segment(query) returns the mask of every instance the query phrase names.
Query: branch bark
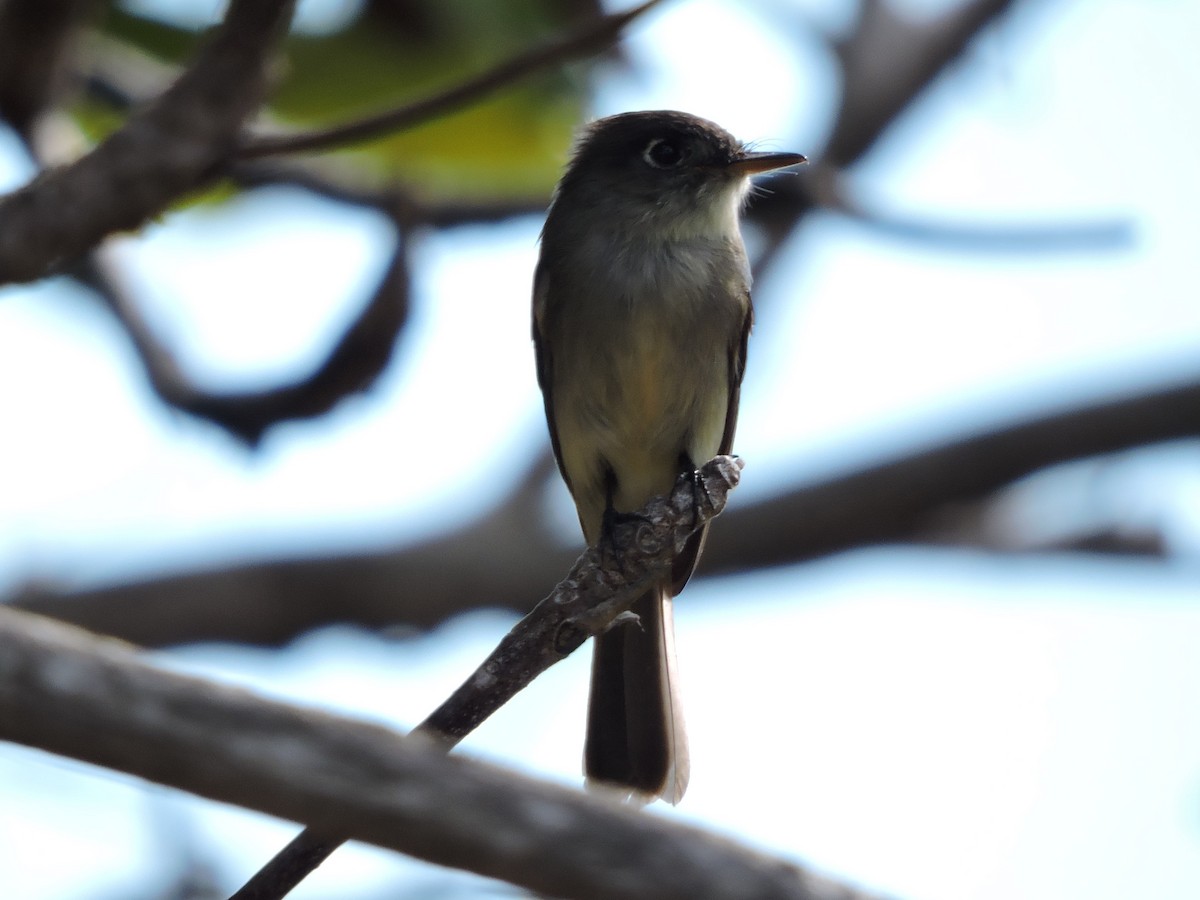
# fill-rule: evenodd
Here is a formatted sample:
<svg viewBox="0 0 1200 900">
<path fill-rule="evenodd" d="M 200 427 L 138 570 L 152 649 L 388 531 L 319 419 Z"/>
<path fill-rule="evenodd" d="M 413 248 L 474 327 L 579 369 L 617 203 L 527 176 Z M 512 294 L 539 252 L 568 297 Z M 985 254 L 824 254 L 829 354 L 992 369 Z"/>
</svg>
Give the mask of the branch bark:
<svg viewBox="0 0 1200 900">
<path fill-rule="evenodd" d="M 259 107 L 265 88 L 269 52 L 287 28 L 293 5 L 292 0 L 232 0 L 224 21 L 181 78 L 151 105 L 131 116 L 122 127 L 91 152 L 73 164 L 47 172 L 27 186 L 0 199 L 0 283 L 32 281 L 44 277 L 115 232 L 137 228 L 193 188 L 230 154 L 238 139 L 244 119 Z"/>
<path fill-rule="evenodd" d="M 2 738 L 284 818 L 317 823 L 326 830 L 556 896 L 628 898 L 852 898 L 855 894 L 800 869 L 689 827 L 677 825 L 613 803 L 465 759 L 448 757 L 421 739 L 404 737 L 382 727 L 262 699 L 246 691 L 162 670 L 143 662 L 132 648 L 27 614 L 0 609 L 0 734 Z"/>
</svg>

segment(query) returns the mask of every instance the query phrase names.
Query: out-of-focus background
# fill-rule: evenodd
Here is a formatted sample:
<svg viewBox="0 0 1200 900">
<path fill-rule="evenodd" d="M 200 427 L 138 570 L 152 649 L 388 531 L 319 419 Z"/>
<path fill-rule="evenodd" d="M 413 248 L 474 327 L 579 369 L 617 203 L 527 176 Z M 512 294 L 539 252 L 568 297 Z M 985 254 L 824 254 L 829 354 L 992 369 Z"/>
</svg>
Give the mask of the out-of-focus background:
<svg viewBox="0 0 1200 900">
<path fill-rule="evenodd" d="M 852 98 L 862 117 L 906 77 L 892 59 L 972 3 L 920 0 L 670 0 L 632 26 L 617 52 L 545 74 L 460 115 L 347 152 L 281 161 L 313 172 L 321 190 L 286 171 L 253 171 L 105 247 L 106 276 L 194 394 L 228 398 L 305 381 L 402 261 L 410 280 L 392 355 L 367 389 L 322 414 L 249 431 L 173 407 L 155 387 L 129 327 L 76 278 L 0 289 L 0 594 L 10 602 L 147 643 L 158 663 L 404 728 L 424 718 L 552 582 L 580 541 L 568 497 L 551 470 L 528 330 L 529 290 L 543 208 L 579 121 L 630 109 L 677 108 L 712 118 L 748 142 L 810 155 L 811 172 L 765 182 L 746 229 L 759 269 L 754 330 L 736 449 L 748 465 L 731 507 L 745 525 L 713 532 L 711 577 L 697 577 L 675 607 L 693 754 L 693 783 L 681 807 L 653 812 L 696 822 L 863 886 L 913 900 L 1195 898 L 1200 887 L 1200 444 L 1183 426 L 1144 425 L 1133 399 L 1200 382 L 1198 5 L 1188 0 L 1023 0 L 1006 5 L 861 154 L 831 143 Z M 0 746 L 0 895 L 36 899 L 218 896 L 234 887 L 294 835 L 294 826 L 11 745 Z M 301 1 L 274 110 L 277 128 L 331 122 L 445 85 L 597 11 L 588 0 L 344 2 Z M 895 529 L 867 502 L 833 553 L 788 540 L 832 511 L 804 506 L 807 488 L 1038 418 L 1054 465 L 1018 465 L 978 497 L 952 496 Z M 221 8 L 212 0 L 100 2 L 80 51 L 66 140 L 95 140 L 172 71 Z M 588 655 L 581 653 L 552 670 L 469 738 L 459 751 L 578 784 Z M 493 895 L 504 887 L 351 844 L 295 891 L 296 898 Z M 552 534 L 553 562 L 516 592 L 489 542 L 498 508 L 518 546 L 524 532 Z M 1086 420 L 1053 417 L 1127 398 L 1120 434 L 1078 459 L 1055 461 L 1059 444 L 1092 446 Z M 36 171 L 18 131 L 0 129 L 0 187 L 17 188 Z M 410 221 L 368 201 L 395 186 L 436 215 Z M 772 548 L 769 567 L 729 555 L 743 526 Z M 767 527 L 753 510 L 785 495 L 798 499 Z M 484 560 L 471 590 L 439 581 Z M 314 597 L 269 589 L 298 581 L 321 586 Z M 817 209 L 789 220 L 789 202 L 816 197 Z M 938 493 L 936 477 L 891 489 Z M 389 559 L 410 579 L 389 593 Z M 867 43 L 862 10 L 887 39 Z"/>
</svg>

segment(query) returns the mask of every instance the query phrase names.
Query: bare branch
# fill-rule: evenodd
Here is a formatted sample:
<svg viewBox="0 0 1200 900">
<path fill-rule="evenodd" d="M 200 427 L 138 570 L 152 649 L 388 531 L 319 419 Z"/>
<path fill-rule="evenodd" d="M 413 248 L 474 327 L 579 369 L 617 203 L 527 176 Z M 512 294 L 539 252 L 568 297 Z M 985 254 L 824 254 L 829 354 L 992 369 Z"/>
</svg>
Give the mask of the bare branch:
<svg viewBox="0 0 1200 900">
<path fill-rule="evenodd" d="M 920 23 L 910 22 L 892 10 L 886 0 L 862 0 L 858 22 L 850 34 L 835 46 L 842 71 L 842 98 L 830 137 L 814 171 L 845 171 L 862 158 L 903 111 L 908 108 L 944 69 L 961 55 L 982 29 L 1010 8 L 1015 0 L 968 0 L 939 17 Z M 767 243 L 755 266 L 758 273 L 765 272 L 798 221 L 818 206 L 811 177 L 777 177 L 771 180 L 771 191 L 755 200 L 749 215 L 762 229 Z"/>
<path fill-rule="evenodd" d="M 270 427 L 285 421 L 308 419 L 324 414 L 345 398 L 367 390 L 390 363 L 398 336 L 408 315 L 409 279 L 405 242 L 401 239 L 374 293 L 319 366 L 309 376 L 291 384 L 255 392 L 212 393 L 198 388 L 184 375 L 173 355 L 162 345 L 115 274 L 101 247 L 85 261 L 70 268 L 71 276 L 96 292 L 123 325 L 158 397 L 170 407 L 214 423 L 253 447 Z"/>
<path fill-rule="evenodd" d="M 166 405 L 215 423 L 247 443 L 254 446 L 268 427 L 283 421 L 314 417 L 327 411 L 342 399 L 369 387 L 389 363 L 408 311 L 409 277 L 404 240 L 400 241 L 374 295 L 319 367 L 310 376 L 296 383 L 266 391 L 222 394 L 208 393 L 189 382 L 171 352 L 161 343 L 141 314 L 139 306 L 119 277 L 104 244 L 67 270 L 76 280 L 90 288 L 104 301 L 126 332 L 146 372 L 151 387 Z M 83 142 L 64 115 L 42 115 L 43 127 L 38 129 L 43 138 L 70 136 L 69 145 Z M 49 139 L 35 140 L 32 135 L 25 143 L 36 160 L 44 165 L 63 155 Z M 134 61 L 110 52 L 106 56 L 124 65 L 109 65 L 123 72 L 146 65 L 139 56 Z M 166 80 L 155 76 L 155 83 Z"/>
<path fill-rule="evenodd" d="M 405 225 L 441 228 L 470 224 L 491 223 L 522 215 L 543 213 L 550 201 L 548 192 L 525 198 L 470 201 L 453 199 L 425 201 L 414 194 L 405 184 L 334 156 L 296 161 L 272 159 L 229 159 L 221 174 L 243 188 L 280 185 L 296 187 L 333 201 L 382 211 Z M 125 112 L 157 93 L 160 85 L 177 75 L 172 68 L 148 59 L 113 41 L 95 40 L 93 67 L 81 77 L 92 97 Z"/>
<path fill-rule="evenodd" d="M 188 412 L 218 424 L 251 445 L 256 444 L 268 428 L 285 421 L 315 418 L 329 411 L 344 399 L 369 389 L 392 361 L 399 335 L 408 317 L 410 284 L 406 240 L 400 235 L 389 266 L 382 275 L 374 293 L 357 317 L 350 323 L 324 360 L 310 375 L 295 383 L 258 392 L 219 395 L 194 391 L 178 406 Z"/>
<path fill-rule="evenodd" d="M 266 429 L 281 421 L 319 416 L 345 397 L 368 387 L 390 361 L 398 333 L 406 317 L 409 286 L 404 247 L 400 246 L 374 297 L 321 366 L 313 374 L 297 383 L 262 392 L 215 394 L 198 389 L 184 377 L 171 353 L 159 342 L 106 262 L 100 258 L 76 265 L 71 273 L 97 291 L 124 325 L 157 393 L 168 405 L 216 423 L 249 444 L 257 444 Z M 473 221 L 493 221 L 545 207 L 545 198 L 513 204 L 422 204 L 398 186 L 386 186 L 370 192 L 340 184 L 308 167 L 293 166 L 286 172 L 277 165 L 229 162 L 230 173 L 243 184 L 287 181 L 340 200 L 380 208 L 396 220 L 402 232 L 420 223 L 442 226 Z M 487 73 L 488 83 L 498 86 L 521 74 L 611 41 L 625 25 L 659 1 L 654 0 L 625 13 L 604 18 L 582 30 L 547 47 L 520 56 Z M 104 57 L 114 84 L 109 92 L 120 104 L 128 101 L 127 83 L 153 81 L 158 75 L 151 77 L 111 50 Z M 465 93 L 458 87 L 441 98 L 459 97 L 464 103 L 484 82 L 478 79 Z"/>
<path fill-rule="evenodd" d="M 402 232 L 391 261 L 370 300 L 340 338 L 325 359 L 310 375 L 295 383 L 263 391 L 217 394 L 200 389 L 185 376 L 173 354 L 163 345 L 145 319 L 103 245 L 70 267 L 67 273 L 92 290 L 104 301 L 126 332 L 146 372 L 151 387 L 166 405 L 217 424 L 252 447 L 269 427 L 283 421 L 311 418 L 325 413 L 343 399 L 368 388 L 389 363 L 408 312 L 409 276 L 403 223 L 397 227 Z M 30 150 L 42 164 L 56 155 L 46 141 L 29 141 Z M 68 121 L 56 121 L 59 135 L 73 129 Z"/>
<path fill-rule="evenodd" d="M 1121 397 L 1036 416 L 944 442 L 883 463 L 783 492 L 768 501 L 736 509 L 717 523 L 705 557 L 714 570 L 753 568 L 790 563 L 840 551 L 856 545 L 922 539 L 930 518 L 947 505 L 979 499 L 1032 472 L 1062 462 L 1111 453 L 1143 445 L 1200 435 L 1200 383 L 1170 386 L 1138 395 Z"/>
<path fill-rule="evenodd" d="M 570 565 L 571 555 L 552 534 L 537 530 L 538 514 L 529 508 L 551 468 L 543 459 L 498 508 L 459 531 L 386 553 L 260 562 L 213 571 L 178 574 L 117 587 L 72 591 L 35 585 L 8 600 L 13 605 L 156 647 L 198 640 L 229 640 L 269 644 L 284 642 L 319 625 L 349 621 L 376 628 L 404 626 L 425 629 L 479 604 L 525 611 L 528 599 Z M 1166 386 L 1137 395 L 1098 400 L 1069 409 L 998 423 L 971 435 L 956 435 L 884 462 L 797 487 L 772 500 L 735 507 L 714 524 L 701 573 L 736 571 L 797 562 L 863 545 L 936 539 L 926 529 L 946 506 L 979 499 L 1025 475 L 1054 464 L 1200 434 L 1200 383 Z"/>
<path fill-rule="evenodd" d="M 251 188 L 269 185 L 282 185 L 302 189 L 329 200 L 383 211 L 407 227 L 447 228 L 468 225 L 496 223 L 520 216 L 543 214 L 550 201 L 549 193 L 523 198 L 469 201 L 452 199 L 431 201 L 420 198 L 401 182 L 372 183 L 359 172 L 346 171 L 343 167 L 328 164 L 331 160 L 308 160 L 303 164 L 272 161 L 233 162 L 226 173 L 239 186 Z"/>
<path fill-rule="evenodd" d="M 836 46 L 842 71 L 843 98 L 822 162 L 844 169 L 865 155 L 886 129 L 989 23 L 1008 10 L 1015 0 L 971 0 L 955 5 L 939 17 L 917 23 L 898 14 L 886 0 L 863 0 L 857 25 L 851 35 Z"/>
<path fill-rule="evenodd" d="M 267 55 L 288 24 L 293 4 L 288 0 L 232 0 L 224 22 L 184 75 L 156 101 L 135 114 L 97 148 L 73 164 L 46 173 L 27 186 L 0 199 L 0 283 L 33 281 L 80 255 L 114 232 L 136 228 L 198 184 L 233 149 L 244 119 L 258 107 L 264 90 Z"/>
<path fill-rule="evenodd" d="M 321 130 L 290 135 L 246 137 L 238 152 L 243 159 L 344 147 L 413 127 L 462 108 L 511 85 L 530 74 L 603 50 L 618 38 L 628 24 L 658 4 L 662 0 L 648 0 L 625 12 L 606 15 L 544 45 L 522 52 L 482 73 L 422 100 Z"/>
<path fill-rule="evenodd" d="M 556 896 L 627 898 L 776 898 L 851 898 L 857 895 L 786 862 L 774 860 L 697 829 L 674 824 L 615 803 L 443 753 L 425 741 L 354 720 L 265 700 L 251 692 L 161 670 L 142 661 L 132 648 L 26 614 L 0 608 L 0 738 L 124 772 L 207 797 L 289 819 L 315 822 L 327 833 L 344 834 L 439 864 L 464 869 Z"/>
<path fill-rule="evenodd" d="M 634 518 L 616 523 L 610 533 L 612 544 L 589 548 L 547 598 L 518 623 L 470 679 L 419 726 L 418 730 L 456 743 L 547 668 L 570 654 L 588 638 L 603 632 L 646 588 L 666 575 L 688 538 L 724 509 L 728 492 L 738 485 L 744 463 L 738 458 L 718 455 L 695 472 L 681 475 L 670 496 L 653 498 Z"/>
</svg>

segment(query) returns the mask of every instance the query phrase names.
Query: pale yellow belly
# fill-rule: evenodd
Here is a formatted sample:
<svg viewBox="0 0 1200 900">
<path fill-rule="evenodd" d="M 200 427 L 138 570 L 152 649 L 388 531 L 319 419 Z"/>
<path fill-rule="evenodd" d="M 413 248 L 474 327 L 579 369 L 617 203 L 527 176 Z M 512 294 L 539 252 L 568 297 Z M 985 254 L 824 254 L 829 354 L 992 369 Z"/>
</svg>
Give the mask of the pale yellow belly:
<svg viewBox="0 0 1200 900">
<path fill-rule="evenodd" d="M 725 425 L 729 398 L 728 349 L 685 347 L 647 334 L 605 354 L 603 370 L 566 373 L 556 393 L 556 419 L 563 458 L 589 542 L 596 538 L 607 498 L 603 475 L 610 468 L 615 478 L 614 509 L 624 512 L 639 510 L 652 496 L 668 493 L 682 468 L 681 455 L 700 465 L 718 452 Z"/>
</svg>

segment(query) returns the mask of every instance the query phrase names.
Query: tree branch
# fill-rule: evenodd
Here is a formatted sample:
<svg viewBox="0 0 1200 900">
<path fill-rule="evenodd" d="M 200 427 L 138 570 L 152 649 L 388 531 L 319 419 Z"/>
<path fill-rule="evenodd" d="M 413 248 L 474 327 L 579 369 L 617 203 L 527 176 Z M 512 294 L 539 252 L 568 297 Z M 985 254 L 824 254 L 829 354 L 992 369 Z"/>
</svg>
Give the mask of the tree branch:
<svg viewBox="0 0 1200 900">
<path fill-rule="evenodd" d="M 110 233 L 137 228 L 201 181 L 234 148 L 244 119 L 259 106 L 265 87 L 268 53 L 287 28 L 293 4 L 290 0 L 232 0 L 224 21 L 184 75 L 155 102 L 135 114 L 97 148 L 73 164 L 45 173 L 27 186 L 0 199 L 0 283 L 35 281 L 88 250 Z"/>
<path fill-rule="evenodd" d="M 165 405 L 214 423 L 253 447 L 270 426 L 289 420 L 312 418 L 324 414 L 344 398 L 366 390 L 391 361 L 398 335 L 408 315 L 409 277 L 404 224 L 398 223 L 400 234 L 393 256 L 374 293 L 325 358 L 310 375 L 294 383 L 262 391 L 215 393 L 200 389 L 185 376 L 173 354 L 156 337 L 102 245 L 69 267 L 66 272 L 98 295 L 121 324 L 145 370 L 149 384 Z M 44 141 L 27 141 L 31 152 L 42 165 L 62 155 Z M 110 67 L 127 71 L 135 66 L 112 64 L 116 54 L 109 51 Z M 59 134 L 74 127 L 60 115 Z M 131 107 L 134 103 L 117 87 L 114 92 Z M 140 80 L 158 83 L 166 79 L 144 77 Z"/>
<path fill-rule="evenodd" d="M 1009 9 L 1015 0 L 968 0 L 939 17 L 920 23 L 911 22 L 893 11 L 886 0 L 863 0 L 855 27 L 845 39 L 834 44 L 842 75 L 842 99 L 825 149 L 808 171 L 792 177 L 773 177 L 770 191 L 757 199 L 749 212 L 765 233 L 766 246 L 755 267 L 759 275 L 769 267 L 797 222 L 819 205 L 817 194 L 827 173 L 848 170 L 870 150 L 890 126 L 947 67 L 962 54 L 981 30 Z"/>
<path fill-rule="evenodd" d="M 354 622 L 370 628 L 407 627 L 425 629 L 479 604 L 525 611 L 527 600 L 569 566 L 572 558 L 557 535 L 535 529 L 542 519 L 535 502 L 553 467 L 545 458 L 514 486 L 507 501 L 461 530 L 388 552 L 323 558 L 281 559 L 168 576 L 115 587 L 70 591 L 37 584 L 8 599 L 10 604 L 154 647 L 203 640 L 231 640 L 259 644 L 281 644 L 313 628 L 334 622 Z M 702 574 L 788 564 L 865 545 L 887 542 L 930 541 L 929 524 L 949 505 L 978 500 L 1022 476 L 1054 464 L 1200 434 L 1200 384 L 1166 386 L 1137 395 L 1096 400 L 1069 410 L 1032 414 L 1023 420 L 1002 422 L 968 435 L 955 435 L 893 459 L 794 488 L 769 501 L 738 505 L 716 523 L 701 566 Z"/>
<path fill-rule="evenodd" d="M 375 296 L 321 366 L 301 382 L 261 392 L 215 394 L 199 390 L 185 378 L 172 355 L 159 343 L 101 258 L 75 264 L 71 274 L 98 292 L 124 325 L 159 397 L 170 406 L 215 423 L 250 445 L 256 445 L 267 428 L 284 420 L 314 417 L 330 409 L 343 398 L 367 388 L 390 361 L 398 333 L 406 317 L 409 287 L 404 248 L 400 246 Z M 371 133 L 379 127 L 387 131 L 410 126 L 473 101 L 532 72 L 608 46 L 628 24 L 662 0 L 650 0 L 626 12 L 602 17 L 551 43 L 519 55 L 440 94 L 410 106 L 316 134 L 252 139 L 242 148 L 250 156 L 304 149 Z M 242 185 L 284 180 L 337 199 L 372 206 L 394 217 L 401 231 L 418 224 L 441 226 L 483 220 L 490 221 L 544 208 L 545 199 L 514 204 L 423 204 L 398 187 L 388 186 L 369 192 L 341 185 L 310 170 L 293 165 L 290 169 L 229 159 L 221 163 Z M 124 105 L 133 99 L 120 82 L 113 81 L 107 94 Z M 109 69 L 128 70 L 114 63 L 116 54 L 109 52 Z"/>
<path fill-rule="evenodd" d="M 659 581 L 670 572 L 675 558 L 692 535 L 724 510 L 728 493 L 738 485 L 745 462 L 735 457 L 718 455 L 696 471 L 680 475 L 669 497 L 654 497 L 633 518 L 615 521 L 609 532 L 611 543 L 587 549 L 548 598 L 518 623 L 472 677 L 418 727 L 418 731 L 457 743 L 548 667 L 566 657 L 588 638 L 605 631 L 650 585 Z"/>
<path fill-rule="evenodd" d="M 556 896 L 650 898 L 745 898 L 852 898 L 855 894 L 802 870 L 692 828 L 671 823 L 630 808 L 473 761 L 445 756 L 427 742 L 354 720 L 259 698 L 250 692 L 162 670 L 143 662 L 132 648 L 26 614 L 0 609 L 0 738 L 13 741 L 287 819 L 315 821 L 328 832 L 344 834 L 441 865 L 452 866 Z"/>
<path fill-rule="evenodd" d="M 247 136 L 237 154 L 245 160 L 264 156 L 332 149 L 354 144 L 413 127 L 464 107 L 509 86 L 530 74 L 603 50 L 616 40 L 629 23 L 659 4 L 662 0 L 648 0 L 625 12 L 606 15 L 542 46 L 527 50 L 443 91 L 418 101 L 324 129 L 297 134 Z"/>
<path fill-rule="evenodd" d="M 407 227 L 447 228 L 468 225 L 497 223 L 519 216 L 543 214 L 551 201 L 548 193 L 513 199 L 508 198 L 476 200 L 444 199 L 425 199 L 415 195 L 405 184 L 395 182 L 371 183 L 374 179 L 332 164 L 332 159 L 285 163 L 273 160 L 233 162 L 227 171 L 228 177 L 243 188 L 282 185 L 301 189 L 323 198 L 350 205 L 380 210 Z"/>
<path fill-rule="evenodd" d="M 103 246 L 68 271 L 80 283 L 92 289 L 118 319 L 133 346 L 155 393 L 168 406 L 215 424 L 252 447 L 258 444 L 267 429 L 282 422 L 314 418 L 327 412 L 344 399 L 367 390 L 390 363 L 399 334 L 407 318 L 410 285 L 405 239 L 400 235 L 390 264 L 382 275 L 374 293 L 312 373 L 295 382 L 260 391 L 217 393 L 201 390 L 184 375 L 172 353 L 159 341 L 109 264 Z"/>
<path fill-rule="evenodd" d="M 691 473 L 679 477 L 670 496 L 653 498 L 636 518 L 616 524 L 603 548 L 588 548 L 553 592 L 518 623 L 459 689 L 414 730 L 447 751 L 553 664 L 559 662 L 590 638 L 606 630 L 650 584 L 669 574 L 675 556 L 690 536 L 724 508 L 728 491 L 738 484 L 743 463 L 734 457 L 716 457 L 699 470 L 704 492 L 702 496 Z M 328 858 L 344 842 L 329 831 L 309 825 L 232 896 L 230 900 L 279 900 Z"/>
<path fill-rule="evenodd" d="M 313 835 L 344 835 L 558 896 L 654 898 L 851 898 L 856 893 L 694 829 L 673 825 L 602 797 L 592 797 L 442 754 L 519 689 L 619 616 L 648 583 L 670 569 L 670 559 L 691 533 L 719 512 L 739 476 L 740 462 L 723 456 L 704 466 L 704 493 L 683 478 L 670 497 L 651 501 L 640 520 L 618 526 L 617 553 L 588 550 L 563 583 L 508 635 L 484 664 L 418 731 L 439 737 L 436 742 L 400 736 L 383 728 L 259 699 L 249 692 L 157 669 L 139 660 L 133 648 L 11 610 L 0 609 L 0 737 L 279 816 L 314 823 Z M 257 890 L 239 897 L 282 896 Z"/>
<path fill-rule="evenodd" d="M 425 225 L 436 228 L 499 222 L 515 216 L 543 213 L 549 203 L 549 192 L 523 198 L 471 200 L 420 198 L 401 182 L 334 157 L 326 157 L 295 161 L 272 159 L 231 159 L 221 173 L 242 188 L 282 185 L 301 189 L 335 202 L 379 210 L 406 225 Z M 124 52 L 110 42 L 99 41 L 99 59 L 94 68 L 80 77 L 92 97 L 125 113 L 157 92 L 159 85 L 169 79 L 170 68 Z"/>
<path fill-rule="evenodd" d="M 887 0 L 862 0 L 857 26 L 849 37 L 835 45 L 842 72 L 843 101 L 822 158 L 824 163 L 843 169 L 862 158 L 894 120 L 908 107 L 987 25 L 1009 9 L 1015 0 L 971 0 L 956 5 L 938 17 L 922 22 L 911 21 L 893 9 Z"/>
<path fill-rule="evenodd" d="M 821 556 L 859 545 L 922 539 L 939 511 L 954 504 L 978 500 L 1035 471 L 1067 461 L 1103 455 L 1154 443 L 1200 436 L 1200 383 L 1190 383 L 1088 404 L 1072 409 L 1044 413 L 927 447 L 904 456 L 780 493 L 770 500 L 736 509 L 713 529 L 715 533 L 705 557 L 715 571 L 783 565 Z"/>
</svg>

